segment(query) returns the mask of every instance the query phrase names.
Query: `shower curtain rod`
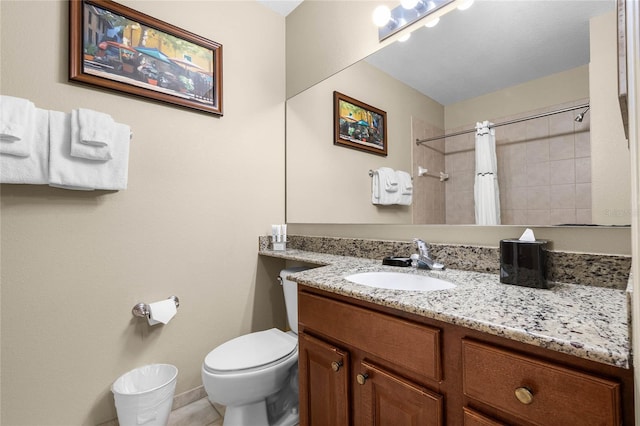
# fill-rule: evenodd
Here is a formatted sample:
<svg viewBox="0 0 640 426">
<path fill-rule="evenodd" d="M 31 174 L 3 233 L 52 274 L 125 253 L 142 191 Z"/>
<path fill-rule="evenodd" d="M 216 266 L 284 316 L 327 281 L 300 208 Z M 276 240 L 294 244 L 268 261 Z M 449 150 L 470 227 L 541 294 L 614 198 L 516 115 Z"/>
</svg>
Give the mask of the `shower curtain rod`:
<svg viewBox="0 0 640 426">
<path fill-rule="evenodd" d="M 489 128 L 493 128 L 497 127 L 516 123 L 544 117 L 561 113 L 589 107 L 591 105 L 588 103 L 582 105 L 566 108 L 559 110 L 543 113 L 527 117 L 490 125 Z M 456 136 L 475 132 L 477 129 L 470 129 L 472 130 L 467 130 L 435 137 L 424 139 L 416 139 L 416 145 L 428 142 Z"/>
</svg>

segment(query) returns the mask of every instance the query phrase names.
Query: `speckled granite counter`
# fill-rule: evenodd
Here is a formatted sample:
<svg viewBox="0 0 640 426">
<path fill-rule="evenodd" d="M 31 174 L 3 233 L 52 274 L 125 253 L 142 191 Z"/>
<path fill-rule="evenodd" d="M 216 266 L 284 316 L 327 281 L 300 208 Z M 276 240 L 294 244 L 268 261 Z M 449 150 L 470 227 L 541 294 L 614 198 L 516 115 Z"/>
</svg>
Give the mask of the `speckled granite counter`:
<svg viewBox="0 0 640 426">
<path fill-rule="evenodd" d="M 587 359 L 624 368 L 631 368 L 629 316 L 627 293 L 623 290 L 563 283 L 556 283 L 548 290 L 527 288 L 502 284 L 497 274 L 453 270 L 431 271 L 385 266 L 378 260 L 335 255 L 292 249 L 277 252 L 261 246 L 260 255 L 304 262 L 323 266 L 291 275 L 290 278 L 301 284 L 446 322 Z M 425 292 L 379 289 L 356 284 L 344 279 L 349 274 L 370 271 L 396 271 L 428 275 L 456 283 L 456 287 L 450 290 Z"/>
</svg>

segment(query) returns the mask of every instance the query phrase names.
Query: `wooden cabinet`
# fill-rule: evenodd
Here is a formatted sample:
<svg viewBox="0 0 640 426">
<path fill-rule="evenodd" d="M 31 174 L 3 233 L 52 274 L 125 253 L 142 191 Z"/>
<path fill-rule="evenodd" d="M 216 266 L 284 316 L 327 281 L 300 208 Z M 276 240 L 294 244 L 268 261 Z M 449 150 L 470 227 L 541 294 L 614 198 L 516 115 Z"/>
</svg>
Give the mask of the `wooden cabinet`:
<svg viewBox="0 0 640 426">
<path fill-rule="evenodd" d="M 634 421 L 633 371 L 591 361 L 370 303 L 299 285 L 299 332 L 300 424 L 316 426 L 420 425 L 493 426 L 632 425 Z"/>
<path fill-rule="evenodd" d="M 316 426 L 328 425 L 411 425 L 438 426 L 443 424 L 443 401 L 442 396 L 430 390 L 419 382 L 397 372 L 409 371 L 410 375 L 433 379 L 441 376 L 439 334 L 437 330 L 394 317 L 315 295 L 301 292 L 299 296 L 299 319 L 300 323 L 299 344 L 300 406 L 300 424 Z"/>
</svg>

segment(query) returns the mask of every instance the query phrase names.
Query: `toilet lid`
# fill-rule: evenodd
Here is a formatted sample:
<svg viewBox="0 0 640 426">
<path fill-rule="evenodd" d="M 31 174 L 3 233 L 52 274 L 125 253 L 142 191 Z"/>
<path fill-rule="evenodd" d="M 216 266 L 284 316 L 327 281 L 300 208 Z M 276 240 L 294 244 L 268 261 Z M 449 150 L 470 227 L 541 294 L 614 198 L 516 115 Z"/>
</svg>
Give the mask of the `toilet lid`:
<svg viewBox="0 0 640 426">
<path fill-rule="evenodd" d="M 233 371 L 249 369 L 265 365 L 278 360 L 290 354 L 297 349 L 297 339 L 294 337 L 275 328 L 264 331 L 251 333 L 233 339 L 219 346 L 208 354 L 205 359 L 204 363 L 207 369 L 222 371 Z"/>
</svg>

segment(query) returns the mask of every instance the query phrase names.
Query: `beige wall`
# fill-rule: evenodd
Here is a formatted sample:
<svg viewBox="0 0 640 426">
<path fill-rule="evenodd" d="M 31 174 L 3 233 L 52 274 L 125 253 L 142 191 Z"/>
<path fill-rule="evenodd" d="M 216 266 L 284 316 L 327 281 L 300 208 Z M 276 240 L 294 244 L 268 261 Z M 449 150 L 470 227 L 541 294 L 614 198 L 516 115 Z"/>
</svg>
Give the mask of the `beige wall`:
<svg viewBox="0 0 640 426">
<path fill-rule="evenodd" d="M 2 300 L 2 393 L 1 424 L 6 425 L 93 425 L 116 417 L 109 385 L 121 374 L 135 367 L 154 362 L 171 363 L 179 367 L 177 393 L 200 386 L 200 366 L 205 355 L 223 341 L 249 331 L 284 325 L 284 310 L 273 264 L 258 260 L 256 239 L 270 230 L 269 224 L 284 221 L 284 170 L 285 20 L 256 2 L 220 1 L 125 1 L 121 2 L 142 12 L 218 42 L 224 45 L 224 114 L 221 118 L 67 82 L 68 1 L 9 1 L 1 1 L 1 93 L 28 98 L 41 108 L 65 111 L 84 106 L 111 114 L 116 120 L 131 125 L 134 135 L 131 145 L 128 189 L 123 191 L 74 192 L 42 186 L 1 185 Z M 150 327 L 130 314 L 135 303 L 160 300 L 175 294 L 182 301 L 176 317 L 166 326 Z"/>
<path fill-rule="evenodd" d="M 371 203 L 371 178 L 367 172 L 383 166 L 412 173 L 411 151 L 412 141 L 411 116 L 422 117 L 430 124 L 442 129 L 443 123 L 443 109 L 441 105 L 383 73 L 365 62 L 361 61 L 287 101 L 287 222 L 349 223 L 411 223 L 412 217 L 411 206 L 376 206 Z M 333 145 L 333 94 L 334 90 L 388 112 L 388 155 L 384 157 L 340 146 Z"/>
<path fill-rule="evenodd" d="M 630 185 L 630 154 L 624 133 L 617 95 L 617 57 L 616 14 L 612 12 L 592 19 L 590 25 L 590 53 L 591 61 L 590 66 L 591 116 L 592 176 L 592 211 L 594 223 L 631 224 Z"/>
</svg>

